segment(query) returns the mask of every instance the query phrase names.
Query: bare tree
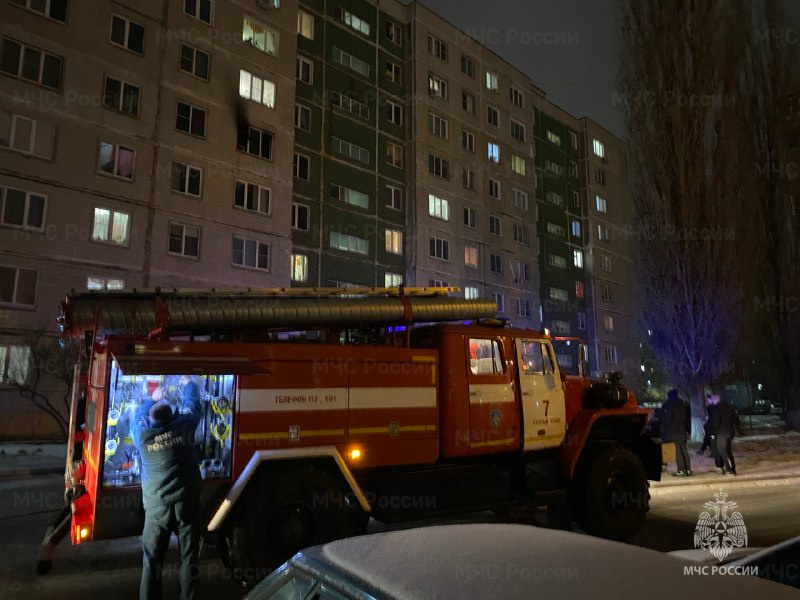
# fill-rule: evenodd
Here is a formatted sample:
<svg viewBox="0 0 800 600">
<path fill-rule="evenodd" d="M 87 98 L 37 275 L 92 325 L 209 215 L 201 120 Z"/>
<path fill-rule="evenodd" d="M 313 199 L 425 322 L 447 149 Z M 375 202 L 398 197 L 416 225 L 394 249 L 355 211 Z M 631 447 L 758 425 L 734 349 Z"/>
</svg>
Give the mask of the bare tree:
<svg viewBox="0 0 800 600">
<path fill-rule="evenodd" d="M 20 341 L 19 348 L 27 348 L 27 352 L 20 352 L 11 356 L 8 368 L 3 377 L 3 383 L 17 391 L 22 399 L 27 400 L 54 420 L 65 439 L 68 437 L 68 423 L 75 361 L 77 349 L 73 344 L 64 344 L 49 333 L 31 331 Z M 59 392 L 57 396 L 48 395 L 48 391 L 53 391 L 51 387 L 52 383 L 57 383 L 59 387 L 63 385 L 63 393 Z"/>
<path fill-rule="evenodd" d="M 628 139 L 630 183 L 637 215 L 637 277 L 642 321 L 651 332 L 649 341 L 660 369 L 692 401 L 695 437 L 699 436 L 705 387 L 719 381 L 732 367 L 740 334 L 746 288 L 752 271 L 746 244 L 749 225 L 744 221 L 746 188 L 742 186 L 738 153 L 742 134 L 741 70 L 744 53 L 742 40 L 734 35 L 747 9 L 745 1 L 663 2 L 656 0 L 623 0 L 621 85 L 624 92 Z"/>
<path fill-rule="evenodd" d="M 751 248 L 756 255 L 759 267 L 756 271 L 756 288 L 749 308 L 754 345 L 761 352 L 751 352 L 748 357 L 753 370 L 763 377 L 769 393 L 777 395 L 787 403 L 787 426 L 800 431 L 800 332 L 800 312 L 793 303 L 800 295 L 800 262 L 797 255 L 798 224 L 791 198 L 786 189 L 787 181 L 798 174 L 792 171 L 798 168 L 787 160 L 788 132 L 784 121 L 791 79 L 795 72 L 794 47 L 789 47 L 786 33 L 792 30 L 786 25 L 777 0 L 766 0 L 751 7 L 752 26 L 744 32 L 747 48 L 747 61 L 744 70 L 747 94 L 747 117 L 745 123 L 750 129 L 747 139 L 754 171 L 754 201 L 752 207 L 756 230 Z"/>
</svg>

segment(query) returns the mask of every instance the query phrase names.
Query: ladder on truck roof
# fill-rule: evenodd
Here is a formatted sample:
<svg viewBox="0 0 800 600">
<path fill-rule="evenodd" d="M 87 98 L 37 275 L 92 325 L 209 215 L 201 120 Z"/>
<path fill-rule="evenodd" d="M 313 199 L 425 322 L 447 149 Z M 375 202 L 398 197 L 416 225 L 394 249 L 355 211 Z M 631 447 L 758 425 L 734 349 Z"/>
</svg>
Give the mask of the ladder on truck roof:
<svg viewBox="0 0 800 600">
<path fill-rule="evenodd" d="M 60 329 L 64 337 L 81 337 L 92 331 L 95 335 L 120 334 L 154 336 L 168 333 L 211 334 L 216 332 L 247 331 L 313 330 L 362 326 L 387 326 L 429 322 L 472 320 L 496 316 L 496 303 L 490 300 L 466 299 L 449 295 L 460 290 L 455 287 L 399 287 L 298 288 L 179 290 L 90 291 L 68 296 L 61 304 Z"/>
</svg>

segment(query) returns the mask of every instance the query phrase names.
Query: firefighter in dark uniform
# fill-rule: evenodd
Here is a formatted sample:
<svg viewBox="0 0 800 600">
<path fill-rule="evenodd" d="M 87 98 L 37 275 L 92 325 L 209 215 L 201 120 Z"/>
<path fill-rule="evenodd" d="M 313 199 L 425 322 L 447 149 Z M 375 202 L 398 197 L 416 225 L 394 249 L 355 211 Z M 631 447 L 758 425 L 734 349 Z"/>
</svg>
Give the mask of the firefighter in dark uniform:
<svg viewBox="0 0 800 600">
<path fill-rule="evenodd" d="M 181 559 L 180 581 L 182 599 L 193 599 L 197 597 L 197 575 L 198 533 L 196 521 L 202 484 L 195 441 L 195 432 L 202 414 L 202 402 L 199 386 L 187 376 L 181 376 L 180 383 L 183 387 L 183 403 L 178 411 L 165 399 L 163 386 L 152 393 L 153 401 L 142 405 L 137 412 L 131 428 L 131 437 L 140 454 L 142 471 L 142 492 L 145 520 L 142 537 L 143 555 L 143 568 L 140 589 L 140 600 L 160 599 L 162 595 L 162 571 L 171 533 L 175 532 L 179 543 Z"/>
</svg>

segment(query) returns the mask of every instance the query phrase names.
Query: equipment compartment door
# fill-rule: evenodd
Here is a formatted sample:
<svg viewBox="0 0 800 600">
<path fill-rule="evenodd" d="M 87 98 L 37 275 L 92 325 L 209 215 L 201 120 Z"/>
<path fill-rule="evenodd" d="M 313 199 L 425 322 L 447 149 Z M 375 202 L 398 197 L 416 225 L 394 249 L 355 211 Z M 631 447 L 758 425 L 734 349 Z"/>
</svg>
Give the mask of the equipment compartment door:
<svg viewBox="0 0 800 600">
<path fill-rule="evenodd" d="M 552 349 L 549 344 L 540 340 L 530 340 L 518 338 L 516 344 L 519 383 L 522 396 L 522 411 L 523 417 L 524 451 L 554 447 L 561 444 L 565 433 L 565 408 L 564 393 L 557 364 L 554 359 Z"/>
</svg>

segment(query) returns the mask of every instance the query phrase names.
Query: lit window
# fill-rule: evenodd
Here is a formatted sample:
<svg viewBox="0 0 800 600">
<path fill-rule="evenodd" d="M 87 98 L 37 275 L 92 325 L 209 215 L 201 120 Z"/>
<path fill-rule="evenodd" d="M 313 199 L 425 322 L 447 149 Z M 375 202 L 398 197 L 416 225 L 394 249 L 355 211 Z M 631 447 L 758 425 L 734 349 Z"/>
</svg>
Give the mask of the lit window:
<svg viewBox="0 0 800 600">
<path fill-rule="evenodd" d="M 386 272 L 384 275 L 384 287 L 397 287 L 403 284 L 403 275 L 396 273 Z"/>
<path fill-rule="evenodd" d="M 134 174 L 135 152 L 133 149 L 101 141 L 99 146 L 98 169 L 100 172 L 127 179 L 132 179 Z"/>
<path fill-rule="evenodd" d="M 269 108 L 274 108 L 276 87 L 274 82 L 260 78 L 243 69 L 240 72 L 239 92 L 241 97 L 248 99 L 268 107 Z"/>
<path fill-rule="evenodd" d="M 555 133 L 549 130 L 546 130 L 546 136 L 547 140 L 557 146 L 561 146 L 561 137 Z"/>
<path fill-rule="evenodd" d="M 567 290 L 559 288 L 551 287 L 549 290 L 549 295 L 550 299 L 560 302 L 569 302 L 569 295 Z"/>
<path fill-rule="evenodd" d="M 314 19 L 312 15 L 302 10 L 298 10 L 297 33 L 303 37 L 312 40 L 314 39 Z"/>
<path fill-rule="evenodd" d="M 124 246 L 128 244 L 129 237 L 130 217 L 129 213 L 99 207 L 95 207 L 94 214 L 92 232 L 92 240 Z"/>
<path fill-rule="evenodd" d="M 469 245 L 465 245 L 464 262 L 467 267 L 477 268 L 478 264 L 478 247 Z"/>
<path fill-rule="evenodd" d="M 607 200 L 600 196 L 596 196 L 596 210 L 601 213 L 606 214 L 607 212 Z"/>
<path fill-rule="evenodd" d="M 581 235 L 581 225 L 580 221 L 576 220 L 572 220 L 571 223 L 571 232 L 572 236 L 576 237 L 580 237 Z"/>
<path fill-rule="evenodd" d="M 245 16 L 243 20 L 243 31 L 242 36 L 243 42 L 251 45 L 261 51 L 273 56 L 277 56 L 278 48 L 278 33 L 259 22 L 249 17 Z"/>
<path fill-rule="evenodd" d="M 548 233 L 561 237 L 565 237 L 565 229 L 561 226 L 554 223 L 548 222 L 546 228 Z"/>
<path fill-rule="evenodd" d="M 489 142 L 487 145 L 487 155 L 489 160 L 495 163 L 499 163 L 500 155 L 499 150 L 499 146 L 497 143 Z"/>
<path fill-rule="evenodd" d="M 596 139 L 593 139 L 593 153 L 597 156 L 601 158 L 605 158 L 605 153 L 604 144 L 600 141 Z"/>
<path fill-rule="evenodd" d="M 585 286 L 583 282 L 579 281 L 577 281 L 575 285 L 575 294 L 577 299 L 584 299 L 585 295 Z"/>
<path fill-rule="evenodd" d="M 446 100 L 448 97 L 448 85 L 446 81 L 440 77 L 430 74 L 429 73 L 428 82 L 429 93 L 433 96 L 436 96 Z"/>
<path fill-rule="evenodd" d="M 450 218 L 449 203 L 446 199 L 440 198 L 432 194 L 429 194 L 429 215 L 438 219 L 449 221 Z"/>
<path fill-rule="evenodd" d="M 513 171 L 518 174 L 524 176 L 526 175 L 526 162 L 521 156 L 512 155 L 511 160 L 511 166 Z"/>
<path fill-rule="evenodd" d="M 479 296 L 479 291 L 477 287 L 473 286 L 464 286 L 464 295 L 467 300 L 473 299 L 477 299 Z"/>
<path fill-rule="evenodd" d="M 580 250 L 573 250 L 573 263 L 575 267 L 579 268 L 583 268 L 583 252 Z"/>
<path fill-rule="evenodd" d="M 96 277 L 88 276 L 86 286 L 88 290 L 122 290 L 125 286 L 124 280 L 116 278 Z"/>
<path fill-rule="evenodd" d="M 308 278 L 308 256 L 303 254 L 291 254 L 290 258 L 291 262 L 291 280 L 295 282 L 306 282 Z"/>
<path fill-rule="evenodd" d="M 390 229 L 385 229 L 385 251 L 392 254 L 403 254 L 403 235 L 402 231 Z"/>
<path fill-rule="evenodd" d="M 498 79 L 497 74 L 487 70 L 486 75 L 486 89 L 493 91 L 497 91 L 498 87 Z"/>
</svg>

